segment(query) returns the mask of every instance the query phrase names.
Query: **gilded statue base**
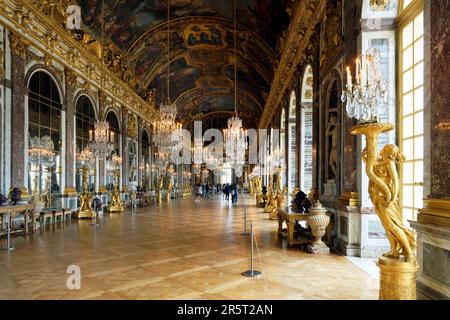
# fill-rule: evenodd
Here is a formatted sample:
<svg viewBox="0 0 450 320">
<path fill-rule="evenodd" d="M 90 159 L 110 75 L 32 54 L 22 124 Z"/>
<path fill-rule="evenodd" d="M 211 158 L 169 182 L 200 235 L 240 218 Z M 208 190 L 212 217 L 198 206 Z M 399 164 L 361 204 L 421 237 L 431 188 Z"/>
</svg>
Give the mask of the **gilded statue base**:
<svg viewBox="0 0 450 320">
<path fill-rule="evenodd" d="M 77 211 L 74 215 L 75 218 L 78 219 L 94 219 L 95 217 L 95 212 L 91 210 L 87 210 L 85 211 Z"/>
<path fill-rule="evenodd" d="M 412 262 L 407 262 L 403 259 L 384 257 L 379 258 L 377 265 L 380 267 L 380 279 L 379 300 L 416 300 L 416 282 L 417 272 L 419 268 L 417 264 Z"/>
<path fill-rule="evenodd" d="M 124 212 L 124 208 L 122 206 L 118 205 L 108 205 L 105 210 L 106 212 L 113 213 L 120 213 Z"/>
</svg>

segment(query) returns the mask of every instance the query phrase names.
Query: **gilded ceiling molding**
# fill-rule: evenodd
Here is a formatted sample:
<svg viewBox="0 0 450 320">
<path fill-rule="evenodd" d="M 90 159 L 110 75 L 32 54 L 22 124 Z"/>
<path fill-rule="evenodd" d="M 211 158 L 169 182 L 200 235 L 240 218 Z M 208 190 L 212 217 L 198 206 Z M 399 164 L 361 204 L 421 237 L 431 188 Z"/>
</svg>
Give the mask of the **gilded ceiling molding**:
<svg viewBox="0 0 450 320">
<path fill-rule="evenodd" d="M 86 34 L 81 38 L 65 29 L 62 24 L 67 6 L 71 1 L 65 0 L 45 1 L 29 0 L 0 0 L 0 23 L 10 30 L 17 30 L 11 37 L 11 46 L 14 53 L 25 58 L 27 49 L 31 43 L 46 54 L 65 67 L 71 69 L 82 79 L 89 83 L 90 87 L 100 90 L 101 68 L 105 78 L 103 89 L 105 94 L 125 105 L 140 117 L 150 122 L 156 118 L 155 106 L 148 103 L 139 96 L 130 85 L 131 81 L 127 83 L 107 67 L 102 64 L 94 49 L 98 49 L 99 45 L 90 35 Z"/>
<path fill-rule="evenodd" d="M 306 61 L 306 52 L 308 48 L 311 35 L 315 32 L 315 25 L 324 17 L 327 1 L 325 0 L 305 0 L 300 2 L 289 26 L 286 38 L 286 42 L 281 59 L 274 78 L 269 96 L 267 100 L 265 108 L 259 124 L 259 128 L 266 128 L 277 111 L 285 92 L 292 80 L 297 67 L 302 61 Z"/>
</svg>

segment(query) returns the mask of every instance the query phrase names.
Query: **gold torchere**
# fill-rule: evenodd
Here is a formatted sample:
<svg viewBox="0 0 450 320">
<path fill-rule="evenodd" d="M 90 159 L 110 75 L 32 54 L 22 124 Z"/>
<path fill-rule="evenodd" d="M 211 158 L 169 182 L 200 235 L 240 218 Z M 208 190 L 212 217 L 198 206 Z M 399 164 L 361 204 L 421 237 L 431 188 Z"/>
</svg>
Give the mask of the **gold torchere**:
<svg viewBox="0 0 450 320">
<path fill-rule="evenodd" d="M 273 207 L 271 212 L 270 213 L 269 218 L 272 219 L 278 219 L 278 209 L 284 206 L 286 201 L 287 192 L 287 188 L 283 189 L 281 183 L 282 172 L 282 168 L 280 166 L 277 171 L 277 188 L 276 192 L 273 197 Z"/>
<path fill-rule="evenodd" d="M 251 179 L 249 185 L 249 192 L 251 197 L 255 196 L 254 187 L 254 179 Z"/>
<path fill-rule="evenodd" d="M 366 147 L 361 155 L 366 167 L 366 173 L 369 179 L 369 193 L 375 209 L 387 234 L 391 250 L 380 258 L 378 262 L 380 269 L 380 287 L 379 298 L 385 300 L 416 300 L 416 275 L 418 268 L 416 261 L 415 250 L 416 244 L 414 232 L 403 224 L 398 201 L 399 187 L 399 181 L 396 163 L 402 163 L 405 159 L 397 146 L 392 144 L 387 145 L 378 153 L 378 138 L 381 133 L 392 130 L 394 126 L 388 123 L 373 122 L 358 125 L 352 128 L 351 133 L 355 135 L 364 135 L 366 139 Z"/>
<path fill-rule="evenodd" d="M 160 203 L 162 202 L 162 194 L 164 181 L 163 178 L 162 174 L 159 178 L 157 192 L 157 202 Z"/>
<path fill-rule="evenodd" d="M 264 202 L 262 190 L 262 184 L 261 177 L 257 176 L 259 177 L 254 178 L 254 189 L 256 200 L 256 205 L 259 206 Z"/>
<path fill-rule="evenodd" d="M 267 213 L 271 213 L 273 209 L 274 203 L 274 190 L 273 175 L 270 175 L 269 178 L 269 183 L 267 193 L 267 200 L 265 208 L 265 212 Z"/>
<path fill-rule="evenodd" d="M 171 198 L 172 182 L 172 180 L 170 176 L 168 176 L 167 189 L 166 199 L 168 202 Z"/>
<path fill-rule="evenodd" d="M 114 182 L 113 191 L 111 195 L 111 200 L 110 204 L 106 207 L 106 211 L 109 212 L 113 213 L 115 212 L 120 213 L 124 211 L 124 209 L 122 205 L 120 194 L 118 186 L 119 184 L 120 170 L 116 170 L 114 173 Z"/>
<path fill-rule="evenodd" d="M 83 190 L 81 194 L 80 195 L 80 207 L 74 216 L 78 219 L 92 219 L 96 216 L 93 210 L 91 205 L 92 197 L 88 189 L 88 172 L 89 170 L 87 166 L 83 166 L 82 171 L 83 186 Z"/>
</svg>

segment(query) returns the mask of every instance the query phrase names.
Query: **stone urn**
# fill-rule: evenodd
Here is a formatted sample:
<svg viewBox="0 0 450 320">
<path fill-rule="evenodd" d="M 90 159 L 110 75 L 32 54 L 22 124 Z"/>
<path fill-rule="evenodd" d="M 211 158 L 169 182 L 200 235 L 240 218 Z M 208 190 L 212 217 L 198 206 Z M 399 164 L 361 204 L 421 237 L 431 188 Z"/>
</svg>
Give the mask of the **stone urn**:
<svg viewBox="0 0 450 320">
<path fill-rule="evenodd" d="M 329 249 L 326 245 L 322 240 L 323 236 L 325 236 L 327 228 L 330 222 L 330 217 L 327 213 L 327 211 L 318 200 L 314 204 L 314 206 L 309 209 L 308 225 L 310 226 L 314 240 L 310 246 L 310 250 L 314 253 L 329 253 Z"/>
</svg>

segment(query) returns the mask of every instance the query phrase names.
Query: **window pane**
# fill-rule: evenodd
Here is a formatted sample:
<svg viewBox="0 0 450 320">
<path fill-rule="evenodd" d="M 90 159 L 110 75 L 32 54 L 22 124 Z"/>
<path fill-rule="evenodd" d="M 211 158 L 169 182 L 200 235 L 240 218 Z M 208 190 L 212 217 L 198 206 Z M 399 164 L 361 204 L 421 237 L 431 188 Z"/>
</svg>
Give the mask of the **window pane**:
<svg viewBox="0 0 450 320">
<path fill-rule="evenodd" d="M 403 30 L 403 49 L 413 43 L 413 24 L 411 21 Z"/>
<path fill-rule="evenodd" d="M 413 88 L 413 70 L 408 70 L 410 71 L 405 72 L 403 76 L 403 92 L 406 93 L 412 90 Z"/>
<path fill-rule="evenodd" d="M 414 111 L 419 111 L 423 109 L 423 102 L 424 98 L 423 87 L 420 87 L 414 91 Z"/>
<path fill-rule="evenodd" d="M 403 164 L 403 183 L 407 183 L 412 184 L 414 181 L 414 177 L 413 162 L 408 162 Z"/>
<path fill-rule="evenodd" d="M 415 18 L 414 23 L 414 38 L 415 40 L 422 36 L 424 31 L 422 30 L 424 30 L 423 12 L 422 12 Z"/>
<path fill-rule="evenodd" d="M 414 207 L 417 208 L 422 208 L 423 206 L 423 187 L 421 186 L 415 186 L 414 189 Z"/>
<path fill-rule="evenodd" d="M 405 71 L 413 66 L 413 46 L 409 46 L 403 53 L 403 71 Z"/>
<path fill-rule="evenodd" d="M 412 113 L 413 111 L 413 106 L 414 102 L 413 101 L 413 94 L 414 93 L 410 92 L 403 97 L 403 115 L 407 115 Z"/>
<path fill-rule="evenodd" d="M 423 42 L 424 40 L 422 36 L 414 45 L 414 64 L 416 64 L 424 59 L 424 49 Z"/>
<path fill-rule="evenodd" d="M 42 104 L 40 106 L 41 113 L 40 111 L 40 124 L 41 126 L 50 127 L 50 107 L 46 105 Z"/>
<path fill-rule="evenodd" d="M 423 126 L 424 128 L 423 119 L 423 112 L 419 112 L 414 115 L 414 135 L 422 135 L 423 133 Z"/>
<path fill-rule="evenodd" d="M 423 85 L 424 76 L 423 63 L 422 61 L 421 63 L 417 65 L 414 69 L 414 87 L 417 87 Z"/>
<path fill-rule="evenodd" d="M 413 137 L 413 122 L 414 116 L 409 116 L 404 118 L 403 133 L 403 138 Z"/>
<path fill-rule="evenodd" d="M 423 159 L 423 137 L 419 137 L 414 139 L 414 158 L 417 159 Z"/>
<path fill-rule="evenodd" d="M 413 207 L 413 186 L 405 185 L 403 186 L 402 197 L 403 201 L 402 202 L 403 206 L 408 207 Z"/>
<path fill-rule="evenodd" d="M 421 161 L 416 161 L 414 164 L 414 181 L 417 182 L 423 182 L 423 162 Z"/>
<path fill-rule="evenodd" d="M 413 139 L 408 139 L 403 142 L 403 152 L 406 158 L 406 160 L 412 160 L 413 158 Z"/>
<path fill-rule="evenodd" d="M 403 9 L 404 9 L 413 1 L 411 0 L 404 0 L 403 5 Z"/>
<path fill-rule="evenodd" d="M 414 210 L 410 209 L 403 209 L 403 220 L 405 223 L 409 220 L 414 220 Z"/>
</svg>

